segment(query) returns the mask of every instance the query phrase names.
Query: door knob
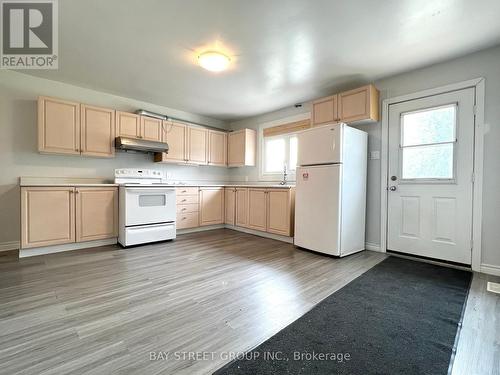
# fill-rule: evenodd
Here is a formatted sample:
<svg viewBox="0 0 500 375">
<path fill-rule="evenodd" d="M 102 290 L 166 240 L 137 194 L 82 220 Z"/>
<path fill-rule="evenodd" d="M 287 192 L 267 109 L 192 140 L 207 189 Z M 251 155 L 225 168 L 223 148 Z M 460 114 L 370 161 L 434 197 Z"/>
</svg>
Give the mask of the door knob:
<svg viewBox="0 0 500 375">
<path fill-rule="evenodd" d="M 396 186 L 393 186 L 389 187 L 389 190 L 392 191 L 396 191 L 397 189 L 397 187 Z"/>
</svg>

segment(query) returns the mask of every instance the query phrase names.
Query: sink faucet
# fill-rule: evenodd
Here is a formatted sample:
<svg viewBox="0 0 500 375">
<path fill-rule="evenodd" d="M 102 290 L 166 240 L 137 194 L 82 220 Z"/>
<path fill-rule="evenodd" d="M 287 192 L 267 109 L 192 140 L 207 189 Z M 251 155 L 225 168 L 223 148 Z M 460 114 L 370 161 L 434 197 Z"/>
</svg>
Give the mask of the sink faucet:
<svg viewBox="0 0 500 375">
<path fill-rule="evenodd" d="M 283 172 L 283 180 L 278 184 L 282 185 L 286 185 L 287 181 L 287 166 L 285 162 Z"/>
</svg>

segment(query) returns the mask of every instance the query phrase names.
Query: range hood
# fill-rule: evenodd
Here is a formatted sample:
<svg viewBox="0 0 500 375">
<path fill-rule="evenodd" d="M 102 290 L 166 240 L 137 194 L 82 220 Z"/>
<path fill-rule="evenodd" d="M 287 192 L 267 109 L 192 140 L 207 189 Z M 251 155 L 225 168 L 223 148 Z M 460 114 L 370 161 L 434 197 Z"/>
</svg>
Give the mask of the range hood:
<svg viewBox="0 0 500 375">
<path fill-rule="evenodd" d="M 129 150 L 145 152 L 157 152 L 159 153 L 164 152 L 168 153 L 169 148 L 167 142 L 162 142 L 146 140 L 120 136 L 115 138 L 115 148 L 122 150 Z"/>
</svg>

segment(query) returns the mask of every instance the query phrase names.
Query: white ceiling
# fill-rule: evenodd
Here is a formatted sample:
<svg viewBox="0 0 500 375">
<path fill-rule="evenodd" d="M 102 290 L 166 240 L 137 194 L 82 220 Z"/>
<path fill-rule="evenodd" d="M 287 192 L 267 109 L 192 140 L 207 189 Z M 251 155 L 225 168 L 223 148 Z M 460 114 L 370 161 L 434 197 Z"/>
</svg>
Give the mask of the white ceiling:
<svg viewBox="0 0 500 375">
<path fill-rule="evenodd" d="M 63 0 L 59 2 L 59 71 L 23 71 L 35 75 L 221 119 L 229 120 L 260 114 L 330 93 L 336 87 L 368 81 L 444 60 L 500 43 L 500 1 L 493 0 L 217 0 Z M 196 65 L 196 51 L 211 49 L 217 41 L 220 48 L 232 56 L 231 70 L 218 74 L 207 72 Z"/>
</svg>

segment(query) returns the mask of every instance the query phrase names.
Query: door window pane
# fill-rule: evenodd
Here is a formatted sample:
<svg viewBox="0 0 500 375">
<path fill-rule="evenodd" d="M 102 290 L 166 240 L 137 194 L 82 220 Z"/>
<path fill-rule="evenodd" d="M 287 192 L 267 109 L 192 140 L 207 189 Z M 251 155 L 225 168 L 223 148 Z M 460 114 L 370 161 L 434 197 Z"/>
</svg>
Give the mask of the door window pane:
<svg viewBox="0 0 500 375">
<path fill-rule="evenodd" d="M 265 172 L 282 172 L 285 161 L 285 139 L 281 138 L 271 139 L 266 140 L 265 145 Z"/>
<path fill-rule="evenodd" d="M 456 104 L 424 110 L 421 111 L 402 114 L 402 146 L 412 146 L 416 145 L 449 142 L 455 141 L 456 109 Z"/>
<path fill-rule="evenodd" d="M 290 165 L 289 166 L 289 170 L 294 171 L 296 170 L 297 160 L 297 148 L 298 140 L 296 136 L 294 136 L 290 138 L 290 150 L 289 161 Z"/>
<path fill-rule="evenodd" d="M 405 148 L 402 149 L 402 179 L 453 179 L 453 165 L 454 143 L 441 144 L 428 146 L 420 146 Z"/>
</svg>

